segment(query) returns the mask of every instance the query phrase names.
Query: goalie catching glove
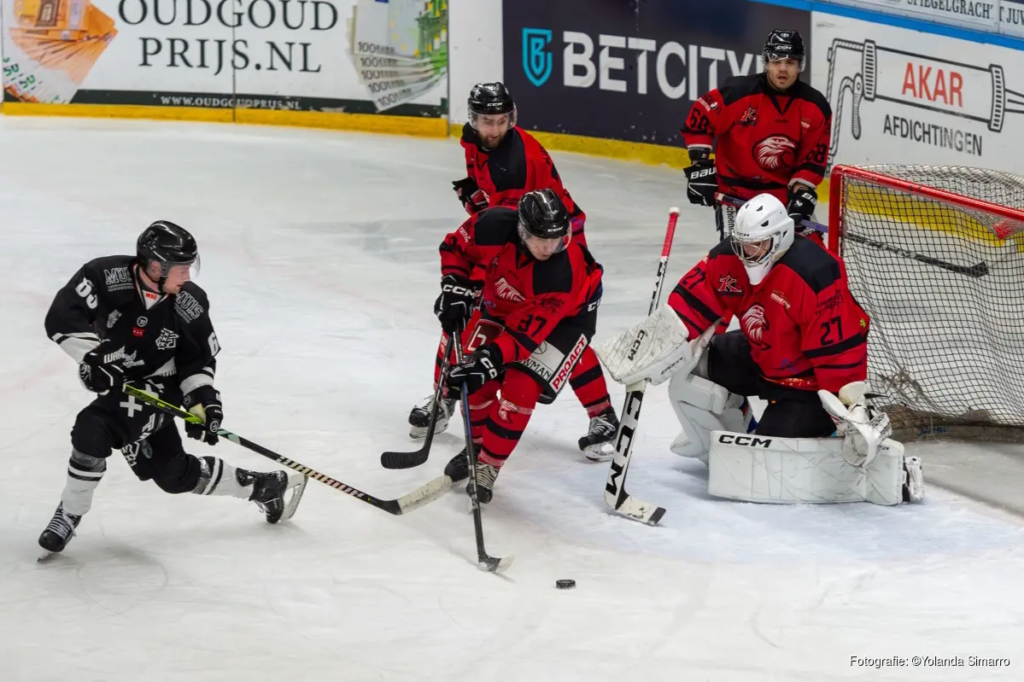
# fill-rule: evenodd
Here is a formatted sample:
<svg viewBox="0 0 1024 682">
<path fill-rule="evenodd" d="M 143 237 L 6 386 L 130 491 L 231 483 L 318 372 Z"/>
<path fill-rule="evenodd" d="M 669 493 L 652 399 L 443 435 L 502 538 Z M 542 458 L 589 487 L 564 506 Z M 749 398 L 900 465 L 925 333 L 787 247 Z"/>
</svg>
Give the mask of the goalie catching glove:
<svg viewBox="0 0 1024 682">
<path fill-rule="evenodd" d="M 678 372 L 690 372 L 699 360 L 701 352 L 714 332 L 714 324 L 696 340 L 689 340 L 687 329 L 674 310 L 666 303 L 644 320 L 625 333 L 594 346 L 594 350 L 614 380 L 619 383 L 627 386 L 647 380 L 653 385 L 659 385 Z"/>
</svg>

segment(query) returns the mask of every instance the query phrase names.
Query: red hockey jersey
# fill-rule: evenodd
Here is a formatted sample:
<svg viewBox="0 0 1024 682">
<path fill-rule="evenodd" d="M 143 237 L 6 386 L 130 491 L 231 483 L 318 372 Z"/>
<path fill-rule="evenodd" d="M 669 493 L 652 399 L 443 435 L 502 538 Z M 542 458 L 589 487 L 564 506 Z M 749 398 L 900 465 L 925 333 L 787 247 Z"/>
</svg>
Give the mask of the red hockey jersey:
<svg viewBox="0 0 1024 682">
<path fill-rule="evenodd" d="M 789 183 L 795 178 L 815 187 L 822 182 L 829 153 L 832 119 L 831 107 L 823 94 L 799 80 L 784 94 L 776 93 L 768 83 L 766 74 L 730 78 L 722 87 L 709 92 L 695 102 L 681 131 L 687 148 L 712 150 L 714 144 L 716 168 L 720 192 L 747 200 L 761 193 L 770 193 L 786 205 Z"/>
<path fill-rule="evenodd" d="M 563 320 L 596 309 L 602 293 L 602 269 L 583 245 L 572 239 L 566 249 L 545 261 L 534 260 L 518 237 L 518 214 L 515 208 L 496 207 L 484 210 L 472 216 L 446 237 L 440 248 L 443 275 L 455 274 L 467 277 L 477 264 L 487 268 L 481 306 L 483 316 L 502 324 L 505 329 L 496 340 L 505 363 L 525 360 Z"/>
<path fill-rule="evenodd" d="M 847 383 L 866 379 L 868 317 L 850 293 L 845 268 L 841 260 L 805 237 L 797 236 L 793 245 L 774 266 L 759 285 L 752 287 L 741 260 L 733 253 L 729 240 L 723 241 L 683 277 L 670 295 L 669 303 L 687 327 L 691 338 L 705 331 L 716 318 L 731 314 L 739 316 L 742 331 L 750 343 L 753 358 L 767 381 L 796 389 L 838 391 Z"/>
<path fill-rule="evenodd" d="M 584 245 L 583 227 L 586 216 L 563 185 L 558 172 L 549 154 L 533 136 L 518 127 L 514 127 L 496 149 L 486 151 L 481 148 L 476 132 L 469 124 L 465 124 L 461 141 L 465 154 L 467 173 L 488 196 L 489 207 L 500 206 L 516 208 L 520 198 L 525 192 L 551 188 L 562 200 L 572 220 L 574 240 L 581 240 Z"/>
</svg>

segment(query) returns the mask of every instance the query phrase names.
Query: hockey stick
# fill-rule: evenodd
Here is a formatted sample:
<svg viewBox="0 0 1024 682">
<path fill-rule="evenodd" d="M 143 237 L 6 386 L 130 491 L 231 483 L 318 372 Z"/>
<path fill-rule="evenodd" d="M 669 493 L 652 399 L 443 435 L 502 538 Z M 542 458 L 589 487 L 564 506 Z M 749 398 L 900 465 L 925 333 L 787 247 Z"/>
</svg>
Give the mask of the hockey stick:
<svg viewBox="0 0 1024 682">
<path fill-rule="evenodd" d="M 450 489 L 452 482 L 448 476 L 441 476 L 397 499 L 381 499 L 366 493 L 288 458 L 224 429 L 219 429 L 218 435 L 287 467 L 380 509 L 394 515 L 402 515 L 425 505 L 439 498 Z M 159 409 L 191 423 L 203 423 L 202 419 L 180 407 L 167 402 L 130 384 L 125 384 L 123 388 L 125 393 Z"/>
<path fill-rule="evenodd" d="M 625 483 L 646 386 L 646 379 L 626 386 L 626 396 L 615 444 L 615 450 L 605 489 L 605 501 L 617 513 L 650 525 L 658 524 L 667 510 L 632 496 L 626 492 Z M 670 212 L 665 239 L 657 271 L 656 279 L 648 314 L 653 314 L 659 306 L 669 258 L 680 209 L 673 207 Z M 639 334 L 636 343 L 640 341 Z"/>
<path fill-rule="evenodd" d="M 425 463 L 428 459 L 439 416 L 440 406 L 450 364 L 450 351 L 454 336 L 449 333 L 445 346 L 445 357 L 433 399 L 433 405 L 431 417 L 426 437 L 422 446 L 419 450 L 412 452 L 402 452 L 387 451 L 381 454 L 381 465 L 387 469 L 404 469 L 416 467 Z"/>
<path fill-rule="evenodd" d="M 484 542 L 481 512 L 476 483 L 476 466 L 477 462 L 472 435 L 472 427 L 469 408 L 469 395 L 467 382 L 463 381 L 461 387 L 461 404 L 466 444 L 466 450 L 469 466 L 469 479 L 467 485 L 472 510 L 479 567 L 490 572 L 503 572 L 513 563 L 514 557 L 510 555 L 503 558 L 489 556 L 486 552 Z M 456 364 L 461 365 L 463 361 L 462 343 L 456 342 L 454 346 Z M 460 329 L 454 338 L 461 340 L 462 336 Z"/>
<path fill-rule="evenodd" d="M 940 259 L 924 255 L 875 240 L 869 239 L 851 232 L 847 231 L 842 234 L 842 238 L 873 248 L 895 254 L 901 257 L 913 260 L 952 272 L 976 278 L 987 275 L 990 271 L 988 263 L 982 261 L 970 266 L 959 265 Z M 720 193 L 716 193 L 716 198 L 720 203 L 727 204 L 737 208 L 741 207 L 745 202 L 741 199 Z M 802 227 L 814 230 L 823 234 L 828 234 L 828 227 L 804 218 L 800 223 Z"/>
</svg>

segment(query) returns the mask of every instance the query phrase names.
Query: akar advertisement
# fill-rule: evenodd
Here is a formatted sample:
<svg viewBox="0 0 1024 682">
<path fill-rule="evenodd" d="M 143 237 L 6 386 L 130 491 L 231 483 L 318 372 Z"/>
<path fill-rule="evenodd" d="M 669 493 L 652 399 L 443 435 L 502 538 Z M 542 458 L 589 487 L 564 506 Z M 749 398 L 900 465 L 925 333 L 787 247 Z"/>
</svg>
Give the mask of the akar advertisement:
<svg viewBox="0 0 1024 682">
<path fill-rule="evenodd" d="M 832 148 L 828 165 L 882 163 L 963 165 L 1019 172 L 1024 146 L 1024 76 L 1020 51 L 816 13 L 813 44 L 814 85 L 827 95 L 833 110 Z"/>
<path fill-rule="evenodd" d="M 3 0 L 3 50 L 5 97 L 9 100 L 45 103 L 92 103 L 336 111 L 442 116 L 447 95 L 447 0 L 44 0 Z"/>
<path fill-rule="evenodd" d="M 583 8 L 577 0 L 519 0 L 503 3 L 504 79 L 518 104 L 520 124 L 529 129 L 661 145 L 684 146 L 679 131 L 694 100 L 734 75 L 746 75 L 764 70 L 760 55 L 767 35 L 774 28 L 797 30 L 810 42 L 810 13 L 746 0 L 719 0 L 713 3 L 681 2 L 677 0 L 589 0 Z"/>
</svg>

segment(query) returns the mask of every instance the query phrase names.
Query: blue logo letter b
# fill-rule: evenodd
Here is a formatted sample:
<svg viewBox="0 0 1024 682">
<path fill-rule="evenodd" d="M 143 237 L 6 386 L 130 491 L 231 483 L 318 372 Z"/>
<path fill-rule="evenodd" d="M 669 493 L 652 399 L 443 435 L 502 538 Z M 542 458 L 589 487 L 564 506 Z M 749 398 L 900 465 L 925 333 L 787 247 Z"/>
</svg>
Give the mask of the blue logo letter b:
<svg viewBox="0 0 1024 682">
<path fill-rule="evenodd" d="M 532 84 L 538 87 L 542 86 L 549 78 L 552 70 L 552 56 L 546 49 L 552 38 L 552 30 L 528 28 L 524 28 L 522 33 L 523 39 L 523 66 L 525 74 Z"/>
</svg>

